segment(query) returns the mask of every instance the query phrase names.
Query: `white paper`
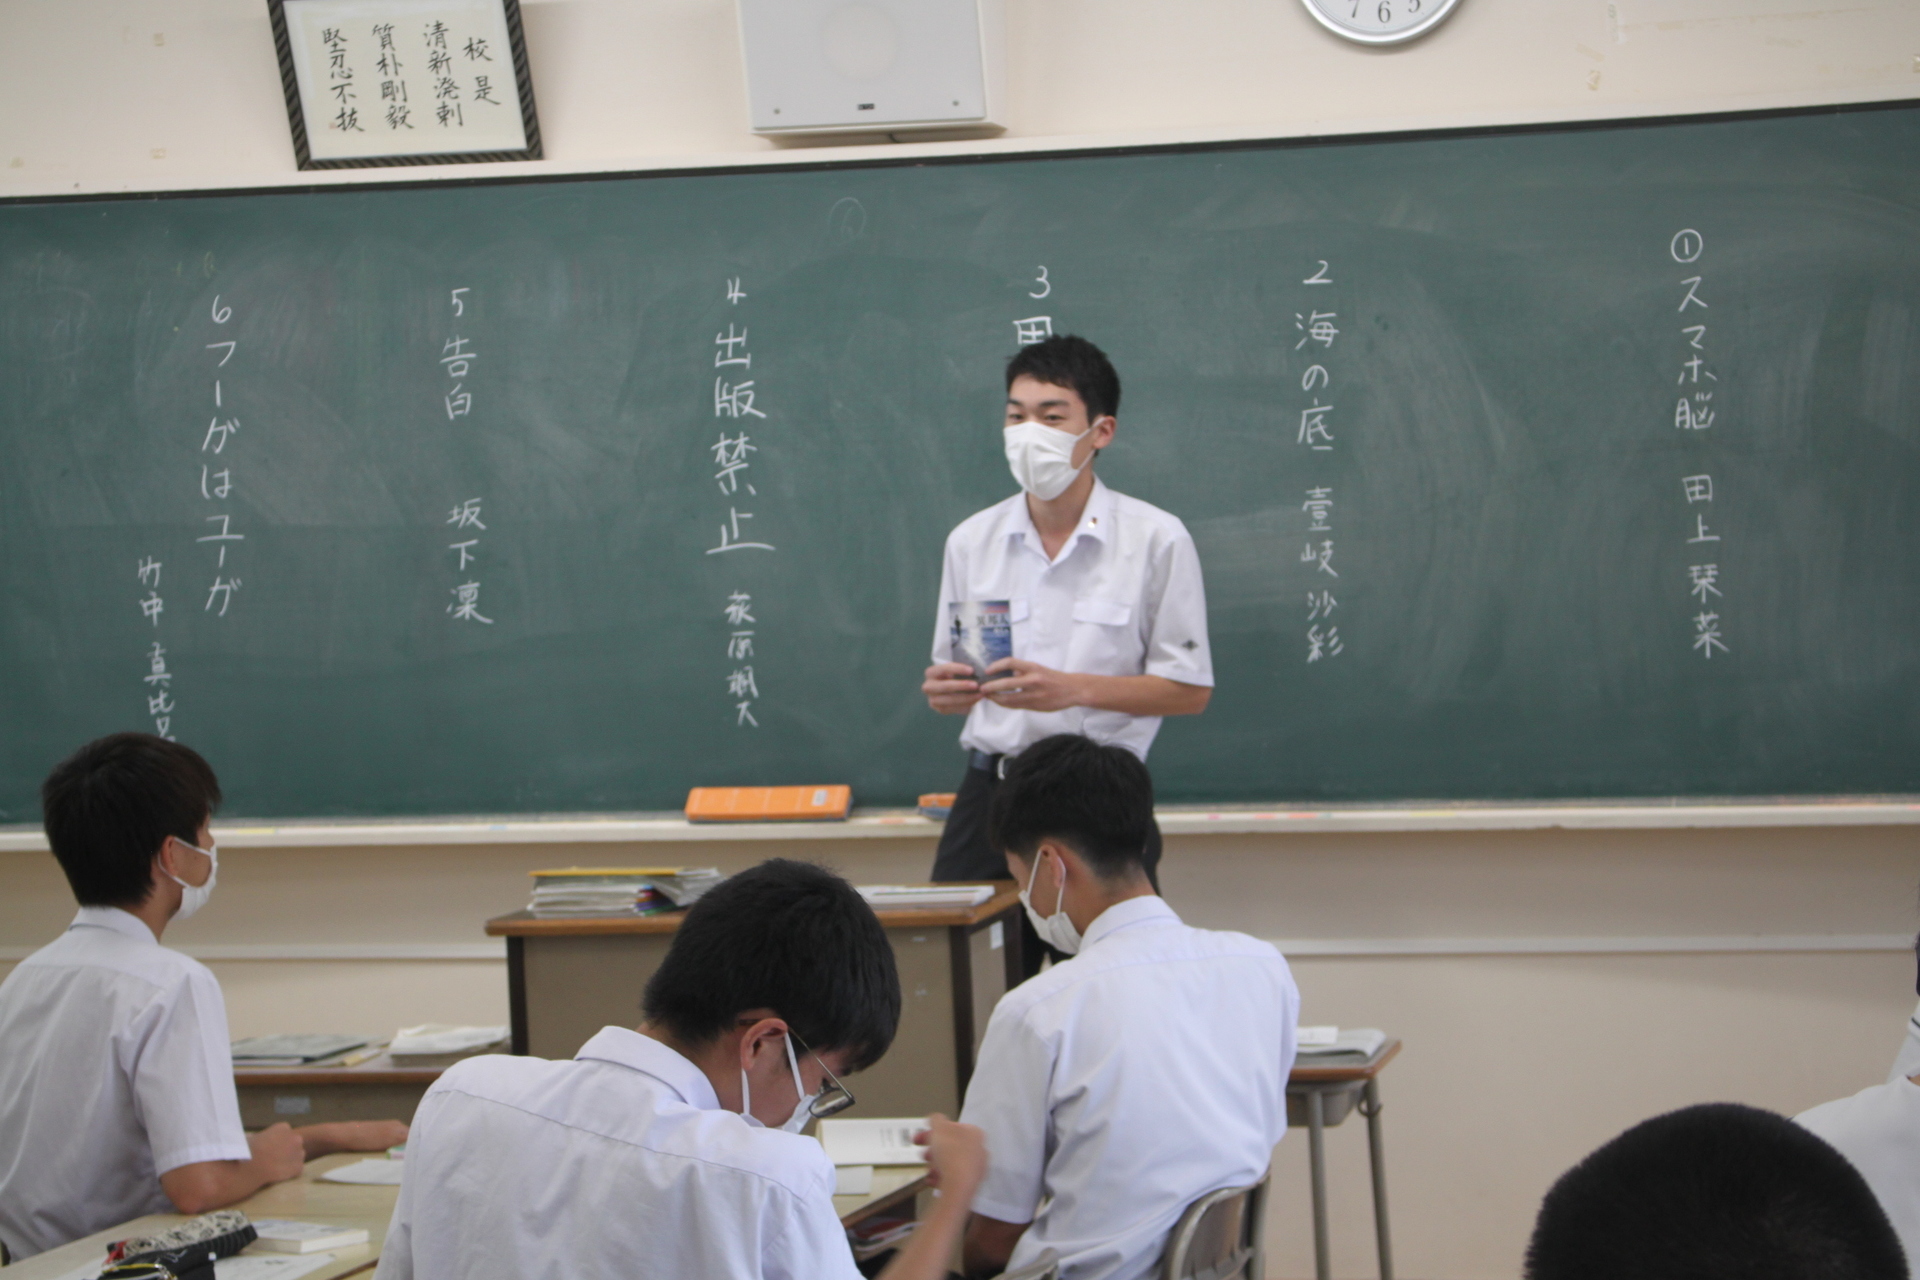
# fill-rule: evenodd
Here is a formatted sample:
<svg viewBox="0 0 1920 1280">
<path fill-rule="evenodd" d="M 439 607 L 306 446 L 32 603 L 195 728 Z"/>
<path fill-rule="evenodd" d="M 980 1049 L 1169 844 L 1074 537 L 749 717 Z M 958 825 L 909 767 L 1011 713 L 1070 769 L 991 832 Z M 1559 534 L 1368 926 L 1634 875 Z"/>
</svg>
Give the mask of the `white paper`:
<svg viewBox="0 0 1920 1280">
<path fill-rule="evenodd" d="M 389 1054 L 397 1056 L 457 1053 L 494 1044 L 507 1039 L 511 1030 L 505 1026 L 455 1026 L 443 1024 L 424 1024 L 400 1029 L 388 1047 Z"/>
<path fill-rule="evenodd" d="M 818 1127 L 820 1141 L 835 1165 L 906 1165 L 925 1163 L 927 1149 L 913 1142 L 915 1135 L 925 1131 L 928 1125 L 923 1118 L 911 1118 L 820 1120 Z"/>
<path fill-rule="evenodd" d="M 294 1280 L 331 1264 L 335 1258 L 334 1253 L 323 1252 L 303 1255 L 277 1254 L 244 1254 L 217 1260 L 215 1264 L 216 1280 Z"/>
<path fill-rule="evenodd" d="M 890 906 L 976 906 L 992 898 L 994 891 L 991 886 L 895 885 L 863 885 L 856 888 L 875 909 Z"/>
<path fill-rule="evenodd" d="M 215 1267 L 216 1280 L 297 1280 L 332 1263 L 336 1255 L 326 1252 L 303 1255 L 240 1255 L 216 1260 Z M 102 1259 L 58 1276 L 54 1280 L 97 1280 L 105 1264 L 104 1255 Z"/>
<path fill-rule="evenodd" d="M 871 1165 L 837 1165 L 835 1171 L 836 1177 L 834 1195 L 871 1195 L 875 1167 Z"/>
<path fill-rule="evenodd" d="M 367 1243 L 371 1235 L 367 1229 L 351 1227 L 336 1223 L 322 1223 L 271 1218 L 252 1219 L 261 1249 L 277 1252 L 305 1253 L 317 1251 L 313 1246 L 328 1247 L 325 1242 L 336 1241 L 331 1247 L 348 1248 Z M 272 1242 L 276 1242 L 307 1246 L 293 1249 L 272 1249 Z"/>
<path fill-rule="evenodd" d="M 403 1161 L 368 1159 L 334 1169 L 319 1176 L 318 1180 L 332 1182 L 365 1185 L 400 1185 L 405 1166 Z"/>
<path fill-rule="evenodd" d="M 1371 1057 L 1384 1044 L 1386 1036 L 1383 1031 L 1373 1028 L 1341 1028 L 1333 1042 L 1315 1045 L 1298 1042 L 1298 1057 L 1309 1060 L 1317 1056 L 1331 1054 L 1357 1054 Z"/>
<path fill-rule="evenodd" d="M 1297 1046 L 1302 1048 L 1334 1045 L 1338 1039 L 1339 1027 L 1326 1025 L 1310 1026 L 1301 1025 L 1297 1028 L 1296 1037 Z"/>
</svg>

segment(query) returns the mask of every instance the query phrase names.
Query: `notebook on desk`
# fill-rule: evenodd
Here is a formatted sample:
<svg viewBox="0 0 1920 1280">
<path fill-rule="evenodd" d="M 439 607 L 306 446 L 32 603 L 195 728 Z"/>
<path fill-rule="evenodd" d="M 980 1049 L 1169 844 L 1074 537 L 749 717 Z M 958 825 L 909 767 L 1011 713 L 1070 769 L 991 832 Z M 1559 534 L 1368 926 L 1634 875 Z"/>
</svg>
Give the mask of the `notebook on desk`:
<svg viewBox="0 0 1920 1280">
<path fill-rule="evenodd" d="M 235 1067 L 301 1066 L 336 1057 L 367 1046 L 369 1037 L 327 1033 L 284 1033 L 250 1037 L 234 1041 L 231 1046 L 231 1055 Z"/>
</svg>

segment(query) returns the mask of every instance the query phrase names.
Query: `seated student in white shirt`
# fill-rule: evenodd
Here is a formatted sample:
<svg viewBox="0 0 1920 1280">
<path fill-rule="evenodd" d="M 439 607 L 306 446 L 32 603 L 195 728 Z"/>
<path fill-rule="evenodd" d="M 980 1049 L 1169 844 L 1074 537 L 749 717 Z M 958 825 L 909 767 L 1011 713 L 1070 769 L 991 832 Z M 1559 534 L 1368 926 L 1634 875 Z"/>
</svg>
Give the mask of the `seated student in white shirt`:
<svg viewBox="0 0 1920 1280">
<path fill-rule="evenodd" d="M 1644 1121 L 1602 1145 L 1557 1180 L 1544 1198 L 1527 1248 L 1524 1280 L 1903 1280 L 1909 1275 L 1899 1240 L 1867 1184 L 1839 1151 L 1783 1116 L 1743 1105 L 1718 1103 L 1693 1106 Z"/>
<path fill-rule="evenodd" d="M 640 1028 L 605 1027 L 569 1061 L 488 1055 L 458 1063 L 431 1086 L 415 1116 L 402 1187 L 375 1279 L 522 1280 L 620 1276 L 635 1280 L 854 1280 L 859 1274 L 832 1202 L 836 1172 L 819 1143 L 799 1132 L 811 1116 L 830 1114 L 853 1100 L 838 1078 L 877 1062 L 895 1035 L 902 1001 L 892 950 L 873 911 L 845 880 L 815 865 L 775 859 L 729 878 L 693 904 L 645 992 Z M 887 1280 L 943 1278 L 986 1161 L 979 1131 L 936 1116 L 930 1119 L 929 1162 L 942 1194 L 933 1213 L 883 1272 Z"/>
<path fill-rule="evenodd" d="M 1920 1262 L 1920 1073 L 1871 1087 L 1852 1096 L 1821 1104 L 1794 1117 L 1795 1122 L 1822 1138 L 1847 1157 L 1865 1179 L 1898 1234 L 1910 1262 Z"/>
<path fill-rule="evenodd" d="M 90 743 L 54 769 L 42 787 L 44 829 L 81 909 L 63 936 L 29 956 L 0 985 L 0 1241 L 20 1259 L 146 1213 L 197 1213 L 232 1204 L 266 1184 L 298 1175 L 304 1159 L 339 1150 L 378 1150 L 405 1140 L 406 1126 L 394 1121 L 289 1128 L 284 1122 L 249 1136 L 241 1128 L 223 999 L 217 981 L 201 963 L 158 945 L 167 925 L 202 907 L 215 887 L 216 856 L 207 822 L 222 796 L 213 771 L 194 750 L 151 735 L 122 732 Z"/>
<path fill-rule="evenodd" d="M 1150 887 L 1141 860 L 1151 814 L 1152 784 L 1144 764 L 1123 748 L 1063 734 L 1034 744 L 1012 763 L 994 798 L 991 826 L 1041 938 L 1072 956 L 1008 992 L 993 1011 L 961 1115 L 984 1131 L 991 1159 L 967 1233 L 964 1258 L 970 1275 L 1024 1266 L 1049 1247 L 1060 1252 L 1063 1280 L 1130 1280 L 1153 1273 L 1170 1229 L 1190 1202 L 1211 1191 L 1258 1182 L 1286 1128 L 1285 1087 L 1294 1056 L 1299 997 L 1286 962 L 1272 946 L 1242 934 L 1189 928 Z"/>
</svg>

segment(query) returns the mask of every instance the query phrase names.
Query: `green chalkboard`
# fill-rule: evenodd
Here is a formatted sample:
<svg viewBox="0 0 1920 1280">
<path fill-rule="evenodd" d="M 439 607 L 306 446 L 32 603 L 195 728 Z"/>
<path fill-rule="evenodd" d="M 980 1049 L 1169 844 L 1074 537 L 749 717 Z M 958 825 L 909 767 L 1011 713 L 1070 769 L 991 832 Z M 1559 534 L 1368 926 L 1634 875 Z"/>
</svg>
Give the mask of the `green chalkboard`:
<svg viewBox="0 0 1920 1280">
<path fill-rule="evenodd" d="M 0 821 L 31 821 L 43 772 L 83 739 L 157 721 L 215 761 L 237 814 L 318 816 L 672 809 L 692 784 L 850 781 L 860 804 L 898 804 L 959 782 L 958 725 L 920 700 L 945 532 L 1012 489 L 999 452 L 1000 369 L 1026 322 L 1098 340 L 1126 381 L 1119 439 L 1099 465 L 1108 483 L 1185 519 L 1205 567 L 1219 689 L 1205 716 L 1166 724 L 1151 758 L 1166 802 L 1920 792 L 1920 113 L 1902 108 L 1453 136 L 469 185 L 4 204 L 0 219 Z"/>
</svg>

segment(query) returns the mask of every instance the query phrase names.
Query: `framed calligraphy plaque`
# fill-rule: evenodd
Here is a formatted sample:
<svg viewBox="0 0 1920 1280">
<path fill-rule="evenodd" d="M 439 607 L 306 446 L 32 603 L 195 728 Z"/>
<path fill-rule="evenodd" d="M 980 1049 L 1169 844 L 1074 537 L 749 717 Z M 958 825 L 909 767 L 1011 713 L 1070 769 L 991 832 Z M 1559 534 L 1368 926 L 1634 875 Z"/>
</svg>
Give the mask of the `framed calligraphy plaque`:
<svg viewBox="0 0 1920 1280">
<path fill-rule="evenodd" d="M 517 0 L 268 0 L 298 168 L 313 169 L 538 159 L 542 151 Z"/>
</svg>

